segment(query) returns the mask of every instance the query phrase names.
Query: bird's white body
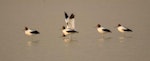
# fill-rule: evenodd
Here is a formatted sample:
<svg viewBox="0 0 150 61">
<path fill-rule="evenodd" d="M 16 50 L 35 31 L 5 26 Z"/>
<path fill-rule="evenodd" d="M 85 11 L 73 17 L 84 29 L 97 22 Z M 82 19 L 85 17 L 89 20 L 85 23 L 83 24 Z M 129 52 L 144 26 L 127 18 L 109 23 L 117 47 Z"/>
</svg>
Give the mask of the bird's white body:
<svg viewBox="0 0 150 61">
<path fill-rule="evenodd" d="M 107 28 L 102 27 L 99 27 L 97 28 L 98 32 L 103 34 L 108 33 L 102 30 Z"/>
<path fill-rule="evenodd" d="M 26 27 L 25 28 L 25 35 L 30 36 L 34 35 L 39 34 L 39 32 L 35 30 L 32 30 Z"/>
<path fill-rule="evenodd" d="M 124 29 L 128 29 L 127 28 L 123 26 L 119 26 L 117 29 L 119 30 L 117 31 L 124 33 L 125 32 Z"/>
<path fill-rule="evenodd" d="M 63 26 L 63 30 L 62 31 L 64 36 L 74 33 L 78 33 L 75 29 L 75 15 L 73 14 L 72 13 L 69 17 L 65 11 L 65 18 L 66 26 L 67 27 Z"/>
<path fill-rule="evenodd" d="M 131 30 L 126 27 L 119 24 L 118 25 L 117 30 L 122 33 L 127 32 L 132 32 L 132 30 Z"/>
<path fill-rule="evenodd" d="M 99 24 L 97 24 L 97 31 L 102 34 L 109 33 L 111 32 L 109 29 L 105 28 Z"/>
<path fill-rule="evenodd" d="M 63 29 L 62 31 L 64 35 L 69 35 L 70 33 L 66 31 L 69 31 L 71 29 L 65 28 L 67 29 Z"/>
<path fill-rule="evenodd" d="M 31 32 L 33 31 L 29 29 L 25 31 L 25 34 L 29 36 L 33 35 Z"/>
</svg>

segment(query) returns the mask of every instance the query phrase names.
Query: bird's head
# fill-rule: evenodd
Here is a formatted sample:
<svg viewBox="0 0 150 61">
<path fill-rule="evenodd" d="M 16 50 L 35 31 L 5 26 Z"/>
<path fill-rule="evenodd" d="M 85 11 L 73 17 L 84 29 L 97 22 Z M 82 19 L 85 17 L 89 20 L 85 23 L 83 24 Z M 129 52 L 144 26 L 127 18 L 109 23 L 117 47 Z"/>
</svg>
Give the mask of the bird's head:
<svg viewBox="0 0 150 61">
<path fill-rule="evenodd" d="M 67 36 L 63 34 L 62 37 L 66 37 Z"/>
<path fill-rule="evenodd" d="M 65 29 L 65 26 L 62 26 L 62 29 Z"/>
<path fill-rule="evenodd" d="M 101 25 L 99 24 L 97 24 L 97 27 L 101 27 Z"/>
<path fill-rule="evenodd" d="M 26 26 L 24 30 L 28 30 L 28 26 L 27 28 Z"/>
<path fill-rule="evenodd" d="M 120 24 L 118 24 L 118 27 L 122 25 Z"/>
</svg>

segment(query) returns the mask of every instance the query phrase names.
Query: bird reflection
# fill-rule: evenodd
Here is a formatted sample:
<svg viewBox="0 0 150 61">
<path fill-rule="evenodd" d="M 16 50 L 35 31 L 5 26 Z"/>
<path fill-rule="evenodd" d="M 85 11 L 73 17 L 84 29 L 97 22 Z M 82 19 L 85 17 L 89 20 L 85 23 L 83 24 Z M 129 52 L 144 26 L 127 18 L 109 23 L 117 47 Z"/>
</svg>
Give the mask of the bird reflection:
<svg viewBox="0 0 150 61">
<path fill-rule="evenodd" d="M 133 37 L 131 36 L 127 36 L 123 35 L 125 36 L 120 36 L 119 39 L 128 39 Z"/>
<path fill-rule="evenodd" d="M 107 42 L 111 39 L 113 38 L 111 37 L 104 37 L 106 38 L 102 37 L 104 38 L 99 38 L 98 41 L 98 45 L 101 49 L 103 47 L 105 42 Z"/>
<path fill-rule="evenodd" d="M 71 43 L 77 41 L 71 38 L 63 38 L 63 40 L 65 44 L 66 47 L 68 47 Z"/>
<path fill-rule="evenodd" d="M 27 42 L 27 46 L 32 46 L 40 42 L 39 41 L 39 40 L 30 41 L 32 40 L 28 41 Z"/>
<path fill-rule="evenodd" d="M 125 37 L 124 36 L 120 36 L 119 39 L 125 39 Z"/>
<path fill-rule="evenodd" d="M 119 39 L 120 44 L 121 43 L 125 42 L 126 39 L 129 39 L 133 37 L 131 36 L 120 36 Z"/>
<path fill-rule="evenodd" d="M 102 41 L 106 40 L 109 40 L 113 38 L 111 37 L 103 37 L 98 40 L 104 40 Z"/>
<path fill-rule="evenodd" d="M 105 39 L 104 38 L 100 38 L 99 40 L 98 38 L 98 45 L 97 43 L 98 47 L 102 48 L 105 41 Z"/>
<path fill-rule="evenodd" d="M 70 43 L 72 40 L 73 39 L 65 38 L 64 39 L 65 44 L 66 43 Z"/>
</svg>

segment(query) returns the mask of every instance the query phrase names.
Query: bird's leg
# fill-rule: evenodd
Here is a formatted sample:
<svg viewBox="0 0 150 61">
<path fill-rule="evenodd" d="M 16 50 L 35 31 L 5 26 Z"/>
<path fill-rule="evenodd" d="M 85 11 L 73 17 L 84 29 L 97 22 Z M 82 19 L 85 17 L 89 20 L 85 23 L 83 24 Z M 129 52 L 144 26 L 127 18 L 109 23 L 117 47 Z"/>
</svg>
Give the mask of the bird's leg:
<svg viewBox="0 0 150 61">
<path fill-rule="evenodd" d="M 70 40 L 72 40 L 72 34 L 70 34 Z"/>
<path fill-rule="evenodd" d="M 104 34 L 102 34 L 102 39 L 104 39 Z"/>
<path fill-rule="evenodd" d="M 68 35 L 69 39 L 71 39 L 71 35 L 72 34 Z"/>
<path fill-rule="evenodd" d="M 124 32 L 123 35 L 124 39 L 126 37 Z"/>
<path fill-rule="evenodd" d="M 122 33 L 121 37 L 120 35 L 120 39 L 124 39 L 125 37 L 125 33 Z"/>
</svg>

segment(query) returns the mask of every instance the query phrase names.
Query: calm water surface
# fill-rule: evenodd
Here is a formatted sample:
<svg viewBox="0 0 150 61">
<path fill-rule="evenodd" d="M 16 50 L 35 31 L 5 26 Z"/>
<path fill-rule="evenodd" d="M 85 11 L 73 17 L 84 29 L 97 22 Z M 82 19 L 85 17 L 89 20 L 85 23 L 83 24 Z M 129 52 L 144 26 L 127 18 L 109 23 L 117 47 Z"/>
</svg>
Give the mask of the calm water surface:
<svg viewBox="0 0 150 61">
<path fill-rule="evenodd" d="M 0 30 L 1 28 L 0 37 L 0 61 L 149 61 L 150 59 L 150 43 L 150 38 L 149 40 L 150 32 L 150 20 L 150 1 L 146 0 L 131 0 L 133 1 L 127 0 L 126 1 L 120 0 L 89 0 L 85 1 L 77 0 L 72 1 L 68 0 L 57 1 L 55 0 L 0 0 Z M 74 34 L 72 40 L 70 40 L 66 38 L 62 38 L 61 28 L 64 24 L 65 26 L 64 15 L 64 11 L 65 11 L 69 14 L 74 13 L 76 16 L 76 27 L 79 32 L 78 34 Z M 108 34 L 105 35 L 105 38 L 102 38 L 100 34 L 99 35 L 96 29 L 96 26 L 98 23 L 106 27 L 112 31 L 112 33 Z M 119 23 L 126 26 L 126 27 L 131 28 L 134 32 L 130 33 L 126 33 L 126 37 L 122 37 L 122 33 L 121 35 L 116 29 L 117 24 L 119 24 Z M 27 26 L 30 28 L 40 30 L 41 34 L 36 36 L 30 37 L 24 35 L 24 27 Z"/>
</svg>

